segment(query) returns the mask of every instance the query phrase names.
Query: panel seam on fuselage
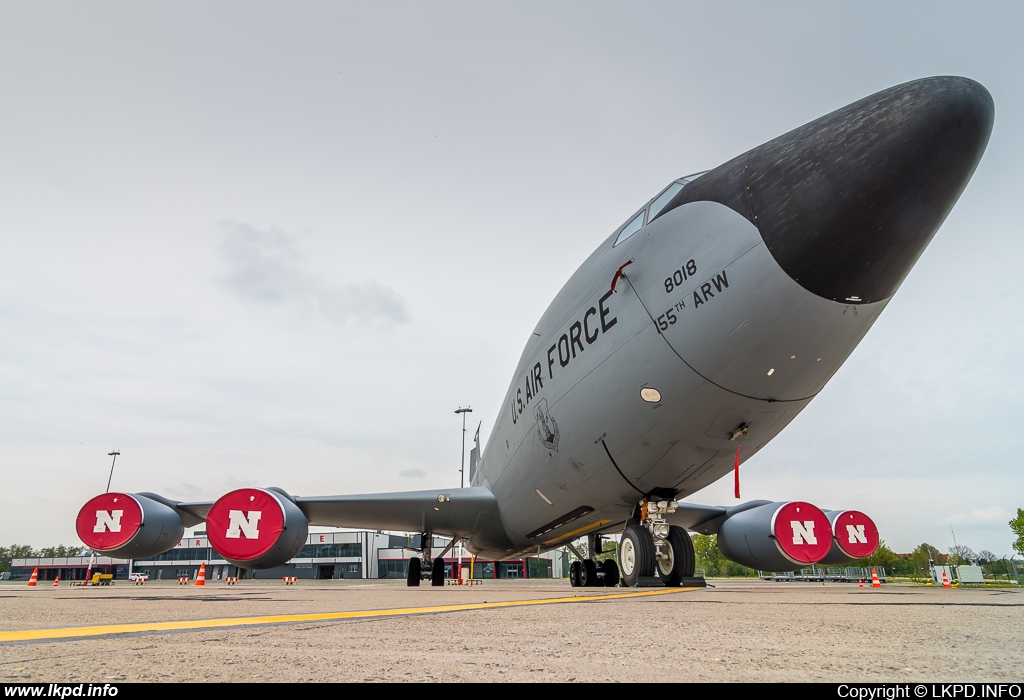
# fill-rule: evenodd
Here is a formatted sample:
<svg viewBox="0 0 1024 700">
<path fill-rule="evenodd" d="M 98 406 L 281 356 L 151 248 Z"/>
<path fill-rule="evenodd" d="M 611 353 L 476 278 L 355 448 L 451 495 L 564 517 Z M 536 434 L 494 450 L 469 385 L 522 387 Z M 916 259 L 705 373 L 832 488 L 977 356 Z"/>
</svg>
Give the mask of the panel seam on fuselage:
<svg viewBox="0 0 1024 700">
<path fill-rule="evenodd" d="M 768 403 L 789 403 L 806 401 L 814 398 L 816 393 L 806 397 L 791 399 L 770 399 L 744 394 L 730 389 L 721 385 L 694 368 L 676 349 L 668 340 L 663 333 L 659 334 L 671 351 L 690 369 L 698 376 L 714 386 L 734 395 L 753 400 L 762 401 Z M 644 310 L 653 323 L 657 323 L 640 295 L 627 276 L 623 273 L 623 276 L 636 296 Z M 764 242 L 756 244 L 729 263 L 731 265 Z"/>
<path fill-rule="evenodd" d="M 619 467 L 606 444 L 605 440 L 601 438 L 601 443 L 609 459 L 616 470 L 628 484 L 642 495 L 646 496 L 647 494 L 628 479 Z"/>
</svg>

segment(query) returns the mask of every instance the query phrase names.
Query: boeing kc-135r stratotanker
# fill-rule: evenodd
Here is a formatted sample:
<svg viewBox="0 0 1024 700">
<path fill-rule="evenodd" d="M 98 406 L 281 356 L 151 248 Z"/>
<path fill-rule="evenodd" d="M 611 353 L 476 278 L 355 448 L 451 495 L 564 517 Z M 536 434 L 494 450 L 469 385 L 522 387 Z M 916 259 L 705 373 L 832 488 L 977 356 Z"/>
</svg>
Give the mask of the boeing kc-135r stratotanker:
<svg viewBox="0 0 1024 700">
<path fill-rule="evenodd" d="M 422 534 L 422 556 L 409 559 L 408 585 L 444 584 L 443 558 L 432 559 L 431 534 L 446 535 L 477 554 L 500 559 L 551 550 L 588 536 L 591 547 L 571 568 L 572 585 L 613 585 L 623 583 L 678 585 L 694 575 L 695 557 L 688 531 L 715 534 L 726 557 L 752 568 L 774 571 L 818 563 L 844 563 L 873 553 L 879 541 L 875 524 L 857 510 L 823 511 L 809 503 L 753 501 L 725 508 L 682 502 L 757 453 L 805 408 L 846 359 L 888 303 L 965 188 L 987 145 L 995 110 L 986 88 L 964 77 L 935 77 L 910 82 L 877 93 L 759 146 L 711 170 L 675 180 L 626 220 L 584 262 L 552 301 L 527 343 L 484 453 L 470 464 L 470 487 L 367 495 L 293 496 L 278 488 L 239 488 L 212 502 L 178 502 L 150 493 L 105 493 L 87 502 L 77 517 L 77 532 L 86 545 L 106 555 L 139 559 L 169 550 L 193 526 L 205 520 L 210 543 L 226 560 L 247 570 L 281 566 L 306 543 L 308 525 L 394 530 Z M 620 532 L 619 564 L 592 559 L 603 536 Z"/>
</svg>

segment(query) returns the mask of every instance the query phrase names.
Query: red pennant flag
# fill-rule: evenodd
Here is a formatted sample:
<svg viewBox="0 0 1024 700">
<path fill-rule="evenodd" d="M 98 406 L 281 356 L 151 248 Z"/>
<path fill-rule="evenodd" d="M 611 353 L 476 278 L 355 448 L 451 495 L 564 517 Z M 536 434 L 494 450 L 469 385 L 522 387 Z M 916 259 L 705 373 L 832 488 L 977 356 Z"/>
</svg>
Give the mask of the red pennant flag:
<svg viewBox="0 0 1024 700">
<path fill-rule="evenodd" d="M 734 472 L 735 498 L 740 499 L 740 478 L 739 474 L 740 458 L 740 445 L 737 449 L 735 461 Z"/>
</svg>

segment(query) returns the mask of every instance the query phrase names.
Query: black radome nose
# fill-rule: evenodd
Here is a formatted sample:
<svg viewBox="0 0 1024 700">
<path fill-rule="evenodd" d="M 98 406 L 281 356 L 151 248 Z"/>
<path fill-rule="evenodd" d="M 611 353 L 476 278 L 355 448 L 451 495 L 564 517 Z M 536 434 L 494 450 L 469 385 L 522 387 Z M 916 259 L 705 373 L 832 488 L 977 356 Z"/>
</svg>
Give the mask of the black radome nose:
<svg viewBox="0 0 1024 700">
<path fill-rule="evenodd" d="M 959 197 L 973 173 L 987 145 L 994 118 L 994 104 L 988 91 L 975 81 L 959 77 L 933 77 L 892 87 L 827 115 L 764 144 L 715 169 L 685 188 L 673 206 L 696 200 L 719 201 L 752 220 L 778 264 L 805 289 L 825 298 L 844 303 L 868 303 L 886 299 L 896 291 Z"/>
</svg>

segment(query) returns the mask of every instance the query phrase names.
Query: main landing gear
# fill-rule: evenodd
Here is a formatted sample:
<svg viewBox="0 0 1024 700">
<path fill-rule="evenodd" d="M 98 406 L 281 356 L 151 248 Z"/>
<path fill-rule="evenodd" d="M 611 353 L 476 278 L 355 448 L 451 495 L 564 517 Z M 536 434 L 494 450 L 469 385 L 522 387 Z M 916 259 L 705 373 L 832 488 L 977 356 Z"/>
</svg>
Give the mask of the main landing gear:
<svg viewBox="0 0 1024 700">
<path fill-rule="evenodd" d="M 421 550 L 424 557 L 413 557 L 409 560 L 407 572 L 407 587 L 419 587 L 421 580 L 429 580 L 432 586 L 444 586 L 446 569 L 444 555 L 454 547 L 456 542 L 454 538 L 436 558 L 431 558 L 431 546 L 433 537 L 431 533 L 421 533 Z"/>
<path fill-rule="evenodd" d="M 601 548 L 603 537 L 599 535 L 589 535 L 588 540 L 588 557 L 583 557 L 579 551 L 571 544 L 567 545 L 578 558 L 570 564 L 569 576 L 571 587 L 614 587 L 618 584 L 620 579 L 618 566 L 613 559 L 607 559 L 602 562 L 598 562 L 594 558 Z"/>
<path fill-rule="evenodd" d="M 620 541 L 619 554 L 623 583 L 628 586 L 647 585 L 679 586 L 686 579 L 692 579 L 695 571 L 695 556 L 691 539 L 682 527 L 668 525 L 663 516 L 675 511 L 678 504 L 674 500 L 649 501 L 645 499 L 639 506 L 639 512 L 627 522 Z"/>
</svg>

